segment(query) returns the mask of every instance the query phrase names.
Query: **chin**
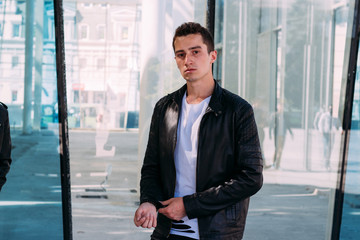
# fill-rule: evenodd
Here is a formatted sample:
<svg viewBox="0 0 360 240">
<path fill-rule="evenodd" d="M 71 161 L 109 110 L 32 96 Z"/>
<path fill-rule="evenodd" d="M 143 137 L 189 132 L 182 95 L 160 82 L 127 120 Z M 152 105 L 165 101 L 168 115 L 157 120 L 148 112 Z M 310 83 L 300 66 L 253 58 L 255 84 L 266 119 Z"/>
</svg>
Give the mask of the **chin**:
<svg viewBox="0 0 360 240">
<path fill-rule="evenodd" d="M 196 80 L 197 79 L 193 79 L 191 78 L 192 79 L 187 78 L 185 78 L 186 82 L 195 82 Z"/>
</svg>

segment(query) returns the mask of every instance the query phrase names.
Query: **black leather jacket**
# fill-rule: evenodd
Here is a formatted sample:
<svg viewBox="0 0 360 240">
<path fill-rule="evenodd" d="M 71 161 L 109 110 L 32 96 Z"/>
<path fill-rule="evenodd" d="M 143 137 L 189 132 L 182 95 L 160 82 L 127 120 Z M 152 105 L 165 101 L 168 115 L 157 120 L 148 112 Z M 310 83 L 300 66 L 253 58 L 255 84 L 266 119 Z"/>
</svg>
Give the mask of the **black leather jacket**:
<svg viewBox="0 0 360 240">
<path fill-rule="evenodd" d="M 7 106 L 5 105 L 0 102 L 0 192 L 2 187 L 6 181 L 6 175 L 8 172 L 10 168 L 11 161 L 11 147 L 10 128 L 8 115 Z"/>
<path fill-rule="evenodd" d="M 209 105 L 200 123 L 198 141 L 198 150 L 196 176 L 196 193 L 183 197 L 186 213 L 189 218 L 198 218 L 200 239 L 242 239 L 249 203 L 249 197 L 254 194 L 261 188 L 263 180 L 262 172 L 263 164 L 257 130 L 252 107 L 244 100 L 238 96 L 222 88 L 216 83 Z M 141 191 L 140 202 L 150 202 L 159 208 L 161 204 L 157 202 L 174 197 L 176 174 L 174 159 L 174 152 L 177 139 L 177 126 L 180 113 L 182 98 L 186 90 L 186 84 L 181 89 L 160 99 L 156 105 L 153 113 L 147 148 L 142 169 L 140 187 Z M 158 214 L 158 223 L 153 234 L 153 239 L 161 239 L 161 236 L 168 236 L 171 226 L 171 220 L 161 214 Z"/>
</svg>

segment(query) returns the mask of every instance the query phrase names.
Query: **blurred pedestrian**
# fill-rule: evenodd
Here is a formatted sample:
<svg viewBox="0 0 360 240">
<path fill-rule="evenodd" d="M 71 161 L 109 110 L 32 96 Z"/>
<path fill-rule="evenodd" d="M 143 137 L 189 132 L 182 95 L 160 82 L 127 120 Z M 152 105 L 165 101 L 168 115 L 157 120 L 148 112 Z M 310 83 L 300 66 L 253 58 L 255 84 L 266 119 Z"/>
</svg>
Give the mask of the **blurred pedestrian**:
<svg viewBox="0 0 360 240">
<path fill-rule="evenodd" d="M 294 134 L 293 133 L 290 125 L 289 118 L 286 116 L 282 106 L 278 104 L 276 112 L 272 114 L 271 119 L 271 121 L 269 129 L 269 138 L 272 139 L 272 133 L 273 131 L 274 139 L 275 149 L 273 157 L 273 164 L 265 167 L 267 168 L 280 169 L 280 164 L 282 159 L 282 155 L 284 148 L 287 134 L 289 133 L 292 138 L 294 138 Z"/>
<path fill-rule="evenodd" d="M 0 192 L 1 190 L 3 185 L 5 184 L 6 180 L 6 176 L 10 168 L 11 162 L 12 162 L 11 157 L 11 146 L 10 127 L 8 113 L 6 105 L 0 102 Z"/>
<path fill-rule="evenodd" d="M 322 110 L 321 109 L 320 114 L 316 114 L 319 116 L 316 116 L 314 121 L 316 121 L 318 131 L 321 133 L 322 137 L 323 152 L 324 162 L 325 162 L 324 167 L 328 170 L 332 169 L 331 168 L 330 163 L 331 154 L 334 141 L 334 133 L 335 129 L 339 129 L 339 121 L 338 119 L 333 117 L 332 114 L 332 108 L 330 105 L 326 110 Z"/>
</svg>

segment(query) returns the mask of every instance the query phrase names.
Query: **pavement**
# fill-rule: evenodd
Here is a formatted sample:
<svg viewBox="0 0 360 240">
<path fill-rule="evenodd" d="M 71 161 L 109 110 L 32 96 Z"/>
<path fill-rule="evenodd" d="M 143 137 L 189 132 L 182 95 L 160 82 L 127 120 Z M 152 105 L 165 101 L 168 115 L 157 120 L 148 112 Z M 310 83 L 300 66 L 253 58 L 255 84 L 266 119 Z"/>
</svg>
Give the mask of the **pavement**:
<svg viewBox="0 0 360 240">
<path fill-rule="evenodd" d="M 88 239 L 98 239 L 109 240 L 129 239 L 134 240 L 149 239 L 152 229 L 136 228 L 133 223 L 133 215 L 138 205 L 138 132 L 69 130 L 70 147 L 72 195 L 72 215 L 73 239 L 79 240 Z M 60 182 L 57 128 L 53 128 L 29 135 L 22 135 L 21 132 L 13 129 L 13 163 L 8 177 L 8 181 L 0 194 L 0 239 L 12 240 L 51 239 L 63 239 L 62 228 L 61 187 Z M 264 172 L 265 182 L 262 189 L 251 198 L 244 239 L 249 240 L 267 239 L 286 240 L 325 239 L 330 231 L 331 213 L 335 183 L 337 178 L 336 171 L 296 171 L 289 169 L 274 170 L 270 169 Z M 349 232 L 356 233 L 359 224 L 360 208 L 351 201 L 344 205 L 344 221 Z M 356 239 L 349 235 L 345 239 Z"/>
</svg>

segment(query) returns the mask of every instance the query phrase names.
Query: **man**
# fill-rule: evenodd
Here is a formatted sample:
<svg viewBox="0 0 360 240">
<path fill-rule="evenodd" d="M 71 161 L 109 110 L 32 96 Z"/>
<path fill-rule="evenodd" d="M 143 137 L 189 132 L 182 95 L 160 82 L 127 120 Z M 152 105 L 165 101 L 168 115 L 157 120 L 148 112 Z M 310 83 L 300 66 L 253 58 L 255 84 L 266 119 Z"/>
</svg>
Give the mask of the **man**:
<svg viewBox="0 0 360 240">
<path fill-rule="evenodd" d="M 177 66 L 186 83 L 182 88 L 160 99 L 156 105 L 153 113 L 147 148 L 141 173 L 140 192 L 140 205 L 135 214 L 134 219 L 135 225 L 147 228 L 156 227 L 150 239 L 242 239 L 250 196 L 256 193 L 262 186 L 262 158 L 256 125 L 252 108 L 246 101 L 222 88 L 213 80 L 212 65 L 217 56 L 211 34 L 198 23 L 183 23 L 176 31 L 173 40 L 173 45 Z"/>
<path fill-rule="evenodd" d="M 11 147 L 10 128 L 8 114 L 7 107 L 6 105 L 0 102 L 0 192 L 1 190 L 3 185 L 5 184 L 6 180 L 6 175 L 8 172 L 10 168 L 11 161 Z"/>
</svg>

